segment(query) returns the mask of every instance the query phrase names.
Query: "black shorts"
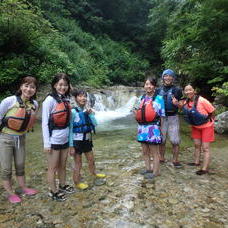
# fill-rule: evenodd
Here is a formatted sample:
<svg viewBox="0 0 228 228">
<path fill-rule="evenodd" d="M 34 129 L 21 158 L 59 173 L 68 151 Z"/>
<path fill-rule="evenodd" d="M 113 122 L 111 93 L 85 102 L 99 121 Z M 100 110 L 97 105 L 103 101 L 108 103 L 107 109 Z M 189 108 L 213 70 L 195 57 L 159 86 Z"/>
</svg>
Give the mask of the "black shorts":
<svg viewBox="0 0 228 228">
<path fill-rule="evenodd" d="M 68 142 L 64 144 L 51 144 L 51 149 L 55 150 L 59 150 L 66 149 L 69 147 L 69 142 Z"/>
<path fill-rule="evenodd" d="M 93 145 L 92 141 L 86 140 L 81 141 L 79 140 L 74 140 L 73 145 L 74 143 L 75 153 L 80 154 L 90 152 L 92 151 Z"/>
</svg>

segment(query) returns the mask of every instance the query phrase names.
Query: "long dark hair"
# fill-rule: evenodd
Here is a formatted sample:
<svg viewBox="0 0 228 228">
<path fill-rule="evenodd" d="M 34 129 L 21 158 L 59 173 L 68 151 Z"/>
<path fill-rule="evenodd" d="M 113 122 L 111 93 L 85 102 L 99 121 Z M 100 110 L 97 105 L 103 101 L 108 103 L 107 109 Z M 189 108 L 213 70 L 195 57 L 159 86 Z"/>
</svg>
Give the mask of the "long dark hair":
<svg viewBox="0 0 228 228">
<path fill-rule="evenodd" d="M 32 76 L 27 76 L 23 77 L 21 81 L 19 86 L 21 87 L 23 84 L 29 84 L 33 83 L 35 85 L 36 89 L 35 94 L 29 99 L 36 99 L 36 95 L 38 87 L 38 82 L 36 78 Z M 17 96 L 21 96 L 22 94 L 22 92 L 20 88 L 19 88 L 17 92 L 14 94 Z"/>
<path fill-rule="evenodd" d="M 156 78 L 152 77 L 147 77 L 146 79 L 145 77 L 144 84 L 145 86 L 146 81 L 150 81 L 151 84 L 156 87 L 157 83 L 157 82 Z"/>
<path fill-rule="evenodd" d="M 68 85 L 68 90 L 67 90 L 65 95 L 68 96 L 70 96 L 70 81 L 69 76 L 65 73 L 56 73 L 58 74 L 54 75 L 54 77 L 51 83 L 52 91 L 52 93 L 56 95 L 57 93 L 57 92 L 54 86 L 55 86 L 55 84 L 59 82 L 62 78 Z"/>
</svg>

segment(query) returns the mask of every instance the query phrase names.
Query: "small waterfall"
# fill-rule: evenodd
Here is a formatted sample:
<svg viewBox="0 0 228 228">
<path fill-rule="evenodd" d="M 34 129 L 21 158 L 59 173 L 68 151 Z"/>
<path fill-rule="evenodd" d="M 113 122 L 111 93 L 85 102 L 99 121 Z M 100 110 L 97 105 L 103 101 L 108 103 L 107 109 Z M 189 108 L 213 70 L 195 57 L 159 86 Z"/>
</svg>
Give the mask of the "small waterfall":
<svg viewBox="0 0 228 228">
<path fill-rule="evenodd" d="M 94 109 L 96 114 L 96 118 L 99 124 L 100 123 L 122 118 L 127 116 L 131 114 L 131 111 L 137 99 L 137 96 L 133 96 L 132 98 L 131 96 L 127 102 L 127 103 L 120 107 L 117 106 L 115 107 L 114 97 L 109 97 L 107 98 L 108 106 L 105 106 L 103 102 L 102 104 L 100 99 L 97 99 L 95 102 Z"/>
<path fill-rule="evenodd" d="M 132 108 L 134 107 L 135 103 L 140 95 L 144 92 L 140 89 L 132 87 L 116 86 L 118 87 L 111 87 L 108 89 L 88 91 L 88 107 L 91 107 L 95 112 L 95 116 L 97 120 L 98 124 L 98 128 L 104 130 L 119 129 L 127 128 L 131 126 L 135 123 L 133 116 L 131 113 Z M 72 98 L 72 106 L 74 106 L 74 102 Z M 111 125 L 111 129 L 110 128 Z"/>
</svg>

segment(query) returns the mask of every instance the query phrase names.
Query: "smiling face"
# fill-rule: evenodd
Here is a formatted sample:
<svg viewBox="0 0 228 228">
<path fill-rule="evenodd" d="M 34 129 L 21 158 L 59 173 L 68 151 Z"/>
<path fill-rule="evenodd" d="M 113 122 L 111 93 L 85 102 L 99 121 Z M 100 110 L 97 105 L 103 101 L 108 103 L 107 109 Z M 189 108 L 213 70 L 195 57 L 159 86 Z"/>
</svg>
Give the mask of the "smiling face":
<svg viewBox="0 0 228 228">
<path fill-rule="evenodd" d="M 54 86 L 55 89 L 57 93 L 61 95 L 65 95 L 69 88 L 69 86 L 66 80 L 62 79 L 60 79 Z"/>
<path fill-rule="evenodd" d="M 21 98 L 25 100 L 28 100 L 34 96 L 36 92 L 36 85 L 33 83 L 24 83 L 20 86 L 21 94 Z"/>
<path fill-rule="evenodd" d="M 146 92 L 148 95 L 152 95 L 154 93 L 155 89 L 155 85 L 154 85 L 149 81 L 151 80 L 146 80 L 145 85 L 144 83 L 144 88 Z"/>
<path fill-rule="evenodd" d="M 166 74 L 163 76 L 163 82 L 165 86 L 171 86 L 172 85 L 174 80 L 173 76 Z"/>
<path fill-rule="evenodd" d="M 86 105 L 87 101 L 87 96 L 84 94 L 80 94 L 76 96 L 75 99 L 75 100 L 80 107 L 84 107 Z"/>
<path fill-rule="evenodd" d="M 184 89 L 184 92 L 187 97 L 192 100 L 195 94 L 195 90 L 194 89 L 191 85 L 187 85 Z"/>
</svg>

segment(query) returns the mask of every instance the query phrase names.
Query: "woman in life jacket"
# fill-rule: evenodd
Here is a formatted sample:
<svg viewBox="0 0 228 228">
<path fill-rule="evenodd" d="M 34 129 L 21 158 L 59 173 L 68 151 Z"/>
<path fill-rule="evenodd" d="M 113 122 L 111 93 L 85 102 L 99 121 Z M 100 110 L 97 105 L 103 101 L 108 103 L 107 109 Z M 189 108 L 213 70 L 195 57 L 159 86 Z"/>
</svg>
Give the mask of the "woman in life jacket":
<svg viewBox="0 0 228 228">
<path fill-rule="evenodd" d="M 37 86 L 37 81 L 34 77 L 28 76 L 23 78 L 20 84 L 20 87 L 16 95 L 7 97 L 8 98 L 3 99 L 0 105 L 0 122 L 1 126 L 0 137 L 0 162 L 2 170 L 1 173 L 3 182 L 3 186 L 7 193 L 9 202 L 14 203 L 18 203 L 22 201 L 21 197 L 14 193 L 12 186 L 12 164 L 14 159 L 17 180 L 20 187 L 22 191 L 25 195 L 33 195 L 38 192 L 34 189 L 26 187 L 25 178 L 25 136 L 28 130 L 32 128 L 35 122 L 36 114 L 38 107 L 38 103 L 34 100 L 36 96 Z"/>
<path fill-rule="evenodd" d="M 92 132 L 95 132 L 95 127 L 97 124 L 94 114 L 93 110 L 87 105 L 87 93 L 83 90 L 75 90 L 71 93 L 75 99 L 76 105 L 72 110 L 72 114 L 70 126 L 70 135 L 69 139 L 70 147 L 70 153 L 74 158 L 75 165 L 73 172 L 73 180 L 77 188 L 82 190 L 88 188 L 88 184 L 81 182 L 82 155 L 84 153 L 86 158 L 88 162 L 88 167 L 91 174 L 96 178 L 105 178 L 106 176 L 105 174 L 96 172 L 95 162 L 94 155 L 92 150 L 93 146 L 92 139 Z"/>
<path fill-rule="evenodd" d="M 188 165 L 193 166 L 200 166 L 200 160 L 201 150 L 203 153 L 203 163 L 201 169 L 196 172 L 197 175 L 202 175 L 208 173 L 209 166 L 211 154 L 210 151 L 210 143 L 214 141 L 214 115 L 215 109 L 211 103 L 206 99 L 201 96 L 197 95 L 193 86 L 189 84 L 184 87 L 184 92 L 187 97 L 187 99 L 179 104 L 183 107 L 184 118 L 191 126 L 192 131 L 191 132 L 191 136 L 194 142 L 195 149 L 194 154 L 194 163 L 188 163 Z"/>
<path fill-rule="evenodd" d="M 148 77 L 144 83 L 144 87 L 146 94 L 140 97 L 135 107 L 134 111 L 135 117 L 138 123 L 138 129 L 137 140 L 141 143 L 142 147 L 143 156 L 145 163 L 146 169 L 141 172 L 145 178 L 150 179 L 154 178 L 156 176 L 160 175 L 159 145 L 162 143 L 162 136 L 160 128 L 161 124 L 161 116 L 165 116 L 165 109 L 164 100 L 162 96 L 156 94 L 156 79 Z M 151 161 L 153 157 L 153 162 Z"/>
<path fill-rule="evenodd" d="M 65 193 L 73 193 L 74 189 L 70 186 L 66 184 L 66 165 L 69 148 L 69 126 L 71 109 L 70 104 L 70 81 L 68 76 L 64 73 L 59 73 L 54 76 L 51 85 L 52 89 L 52 93 L 47 96 L 42 105 L 42 128 L 43 136 L 44 150 L 47 154 L 48 166 L 48 170 L 47 177 L 50 190 L 48 195 L 54 200 L 58 201 L 62 201 L 66 200 Z M 59 180 L 59 186 L 57 186 L 55 175 L 57 173 Z"/>
</svg>

